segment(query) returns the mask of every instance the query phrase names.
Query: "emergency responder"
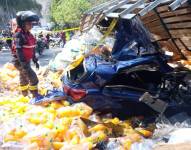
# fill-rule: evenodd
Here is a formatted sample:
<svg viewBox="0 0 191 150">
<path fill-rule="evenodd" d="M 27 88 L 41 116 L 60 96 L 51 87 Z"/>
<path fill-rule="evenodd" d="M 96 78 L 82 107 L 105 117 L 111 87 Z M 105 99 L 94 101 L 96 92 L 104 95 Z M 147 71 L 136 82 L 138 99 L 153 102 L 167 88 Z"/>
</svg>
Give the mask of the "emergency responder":
<svg viewBox="0 0 191 150">
<path fill-rule="evenodd" d="M 31 63 L 30 65 L 31 60 L 33 61 L 36 66 L 36 68 L 39 68 L 38 60 L 35 55 L 35 50 L 36 40 L 32 34 L 31 35 L 30 31 L 32 27 L 32 22 L 37 21 L 39 21 L 39 17 L 37 15 L 30 11 L 21 11 L 23 12 L 18 12 L 16 16 L 17 27 L 14 34 L 14 40 L 13 44 L 12 51 L 14 57 L 13 62 L 15 66 L 18 70 L 20 74 L 20 89 L 23 95 L 23 96 L 27 96 L 29 91 L 32 93 L 33 97 L 38 98 L 40 97 L 37 86 L 38 84 L 38 79 L 36 74 L 31 67 Z"/>
</svg>

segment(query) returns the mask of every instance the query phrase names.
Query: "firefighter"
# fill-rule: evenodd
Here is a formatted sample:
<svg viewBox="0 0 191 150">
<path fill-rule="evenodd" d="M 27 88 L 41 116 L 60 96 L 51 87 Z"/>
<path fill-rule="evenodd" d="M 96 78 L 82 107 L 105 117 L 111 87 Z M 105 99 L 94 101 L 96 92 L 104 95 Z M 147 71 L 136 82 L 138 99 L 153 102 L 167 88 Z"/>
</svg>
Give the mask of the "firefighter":
<svg viewBox="0 0 191 150">
<path fill-rule="evenodd" d="M 39 82 L 36 74 L 32 68 L 31 67 L 31 60 L 33 61 L 36 66 L 37 69 L 39 69 L 38 59 L 36 58 L 35 53 L 36 40 L 32 34 L 31 35 L 30 31 L 32 27 L 32 22 L 37 21 L 39 21 L 39 17 L 37 15 L 30 11 L 21 11 L 23 12 L 18 12 L 16 16 L 17 28 L 15 28 L 14 39 L 14 41 L 12 47 L 12 53 L 14 58 L 13 61 L 15 67 L 16 67 L 20 74 L 20 89 L 23 96 L 27 96 L 29 91 L 30 91 L 34 98 L 38 98 L 42 97 L 38 94 L 38 86 L 37 88 L 38 82 Z"/>
</svg>

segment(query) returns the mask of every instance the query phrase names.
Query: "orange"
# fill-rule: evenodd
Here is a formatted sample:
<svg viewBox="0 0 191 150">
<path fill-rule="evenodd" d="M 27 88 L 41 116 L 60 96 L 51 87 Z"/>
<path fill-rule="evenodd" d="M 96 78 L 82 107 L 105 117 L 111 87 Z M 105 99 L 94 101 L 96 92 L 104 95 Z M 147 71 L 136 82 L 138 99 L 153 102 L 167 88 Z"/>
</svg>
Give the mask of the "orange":
<svg viewBox="0 0 191 150">
<path fill-rule="evenodd" d="M 62 143 L 64 142 L 53 142 L 53 146 L 54 150 L 58 150 L 62 148 L 64 144 Z"/>
</svg>

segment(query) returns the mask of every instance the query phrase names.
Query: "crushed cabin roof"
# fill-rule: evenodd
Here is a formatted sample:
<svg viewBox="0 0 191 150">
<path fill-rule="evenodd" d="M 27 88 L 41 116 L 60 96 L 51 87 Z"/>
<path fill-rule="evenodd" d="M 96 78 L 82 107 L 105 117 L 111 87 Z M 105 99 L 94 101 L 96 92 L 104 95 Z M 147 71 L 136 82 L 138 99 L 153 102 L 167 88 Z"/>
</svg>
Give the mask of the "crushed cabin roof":
<svg viewBox="0 0 191 150">
<path fill-rule="evenodd" d="M 137 16 L 141 19 L 143 23 L 151 33 L 154 40 L 158 42 L 162 47 L 163 49 L 174 52 L 176 59 L 185 58 L 183 59 L 189 58 L 190 60 L 191 52 L 190 53 L 191 48 L 191 0 L 112 0 L 97 6 L 86 12 L 83 16 L 81 20 L 81 31 L 85 31 L 91 29 L 95 25 L 99 23 L 104 17 L 113 18 L 132 19 Z"/>
</svg>

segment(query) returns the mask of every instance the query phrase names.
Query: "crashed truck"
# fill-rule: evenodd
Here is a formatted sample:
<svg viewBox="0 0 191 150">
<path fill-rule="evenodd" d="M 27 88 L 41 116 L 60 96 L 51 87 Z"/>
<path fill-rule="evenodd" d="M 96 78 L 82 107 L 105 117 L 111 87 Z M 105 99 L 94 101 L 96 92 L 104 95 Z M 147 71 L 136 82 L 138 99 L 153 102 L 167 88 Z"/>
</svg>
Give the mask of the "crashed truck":
<svg viewBox="0 0 191 150">
<path fill-rule="evenodd" d="M 97 111 L 104 112 L 111 112 L 117 115 L 149 115 L 159 113 L 164 113 L 167 115 L 172 115 L 179 112 L 184 111 L 191 115 L 191 74 L 189 69 L 181 66 L 171 67 L 173 66 L 168 64 L 180 60 L 188 60 L 191 53 L 191 29 L 191 9 L 190 1 L 184 0 L 155 0 L 151 1 L 143 0 L 112 0 L 98 6 L 85 13 L 81 21 L 81 31 L 85 32 L 90 29 L 95 25 L 102 29 L 106 29 L 104 35 L 113 34 L 116 38 L 112 51 L 106 50 L 99 55 L 94 54 L 86 55 L 83 59 L 76 61 L 75 65 L 65 73 L 62 79 L 64 93 L 69 101 L 73 103 L 80 102 L 85 102 Z"/>
</svg>

